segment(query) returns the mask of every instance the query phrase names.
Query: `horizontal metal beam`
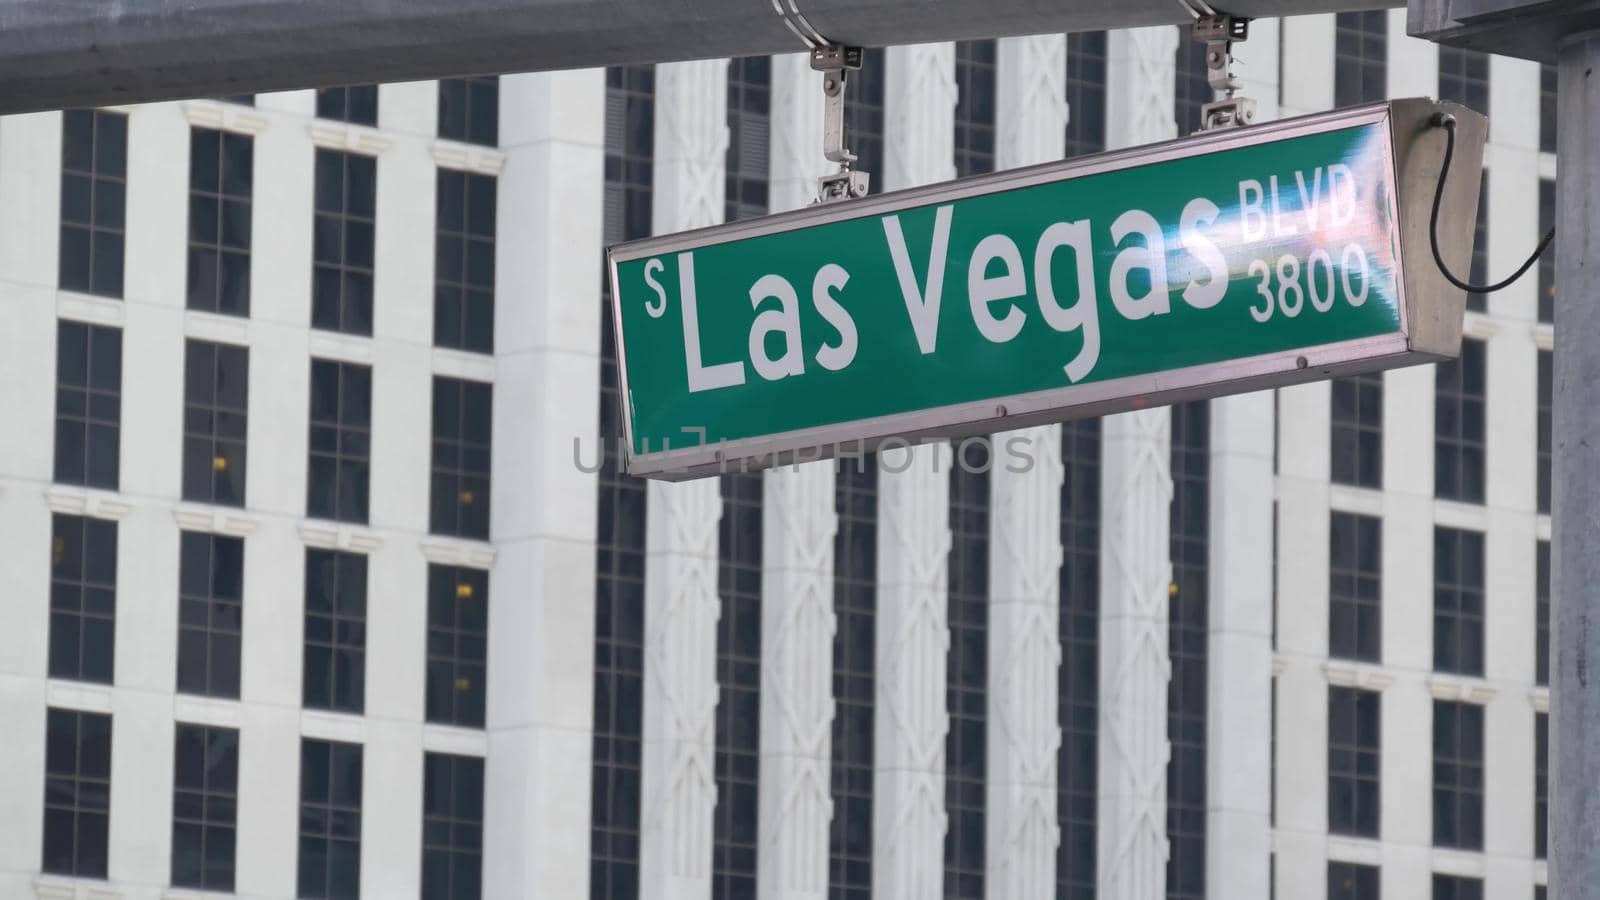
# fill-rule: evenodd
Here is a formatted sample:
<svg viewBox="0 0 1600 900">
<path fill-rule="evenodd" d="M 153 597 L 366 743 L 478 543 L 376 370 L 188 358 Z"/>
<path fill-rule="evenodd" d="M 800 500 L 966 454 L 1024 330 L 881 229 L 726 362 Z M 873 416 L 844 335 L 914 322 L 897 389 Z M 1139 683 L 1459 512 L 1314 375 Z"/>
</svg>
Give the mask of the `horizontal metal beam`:
<svg viewBox="0 0 1600 900">
<path fill-rule="evenodd" d="M 1567 36 L 1600 30 L 1600 0 L 1412 0 L 1408 5 L 1408 34 L 1446 45 L 1517 57 L 1552 64 L 1557 61 L 1558 47 Z"/>
<path fill-rule="evenodd" d="M 350 84 L 776 53 L 805 49 L 779 8 L 798 8 L 804 20 L 833 42 L 870 46 L 1178 23 L 1189 17 L 1177 0 L 643 0 L 0 0 L 0 113 Z M 1230 0 L 1225 11 L 1250 18 L 1402 5 L 1402 0 Z"/>
</svg>

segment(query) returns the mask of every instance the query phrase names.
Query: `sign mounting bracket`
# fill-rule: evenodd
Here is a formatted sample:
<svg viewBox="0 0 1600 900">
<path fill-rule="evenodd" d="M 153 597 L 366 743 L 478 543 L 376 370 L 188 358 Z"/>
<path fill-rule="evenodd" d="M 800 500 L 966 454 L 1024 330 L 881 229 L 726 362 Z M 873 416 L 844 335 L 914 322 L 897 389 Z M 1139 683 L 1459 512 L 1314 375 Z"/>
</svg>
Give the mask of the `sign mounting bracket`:
<svg viewBox="0 0 1600 900">
<path fill-rule="evenodd" d="M 866 197 L 871 174 L 852 168 L 858 157 L 845 147 L 844 93 L 849 73 L 861 69 L 864 55 L 863 48 L 831 44 L 812 47 L 810 54 L 812 69 L 822 73 L 824 102 L 823 141 L 824 156 L 829 161 L 839 164 L 839 172 L 818 178 L 818 204 Z"/>
<path fill-rule="evenodd" d="M 1192 30 L 1193 39 L 1206 44 L 1206 57 L 1209 85 L 1222 99 L 1203 105 L 1200 131 L 1204 132 L 1253 124 L 1256 113 L 1256 100 L 1235 95 L 1242 85 L 1232 70 L 1231 44 L 1248 39 L 1249 19 L 1218 12 L 1205 5 L 1204 12 L 1197 10 Z"/>
</svg>

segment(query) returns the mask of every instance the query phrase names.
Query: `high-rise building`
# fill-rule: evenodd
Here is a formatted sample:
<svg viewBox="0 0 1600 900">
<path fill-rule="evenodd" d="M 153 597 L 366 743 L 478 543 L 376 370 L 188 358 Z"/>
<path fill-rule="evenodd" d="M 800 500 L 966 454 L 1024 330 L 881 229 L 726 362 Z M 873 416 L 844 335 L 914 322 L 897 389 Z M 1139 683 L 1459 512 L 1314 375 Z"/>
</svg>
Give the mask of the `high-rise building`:
<svg viewBox="0 0 1600 900">
<path fill-rule="evenodd" d="M 0 898 L 591 898 L 595 900 L 922 897 L 1148 900 L 1532 898 L 1545 882 L 1552 268 L 1471 303 L 1460 361 L 995 436 L 1025 441 L 1035 464 L 1014 472 L 973 441 L 672 485 L 632 479 L 617 463 L 619 384 L 602 263 L 603 244 L 804 206 L 821 174 L 819 76 L 797 55 L 306 91 L 0 117 L 0 573 L 9 587 L 0 600 Z M 849 139 L 878 192 L 1170 138 L 1193 128 L 1210 89 L 1188 29 L 1163 28 L 874 49 L 847 86 Z M 1492 114 L 1473 275 L 1498 275 L 1520 262 L 1553 204 L 1552 83 L 1536 64 L 1446 50 L 1406 37 L 1401 11 L 1257 21 L 1236 56 L 1262 120 L 1399 96 L 1447 96 Z"/>
</svg>

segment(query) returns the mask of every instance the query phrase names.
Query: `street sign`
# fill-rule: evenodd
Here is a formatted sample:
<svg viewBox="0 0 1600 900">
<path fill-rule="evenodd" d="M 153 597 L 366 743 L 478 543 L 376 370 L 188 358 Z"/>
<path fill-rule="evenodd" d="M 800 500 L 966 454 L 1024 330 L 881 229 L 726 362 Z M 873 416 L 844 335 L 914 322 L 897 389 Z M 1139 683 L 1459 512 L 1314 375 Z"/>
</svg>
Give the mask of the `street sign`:
<svg viewBox="0 0 1600 900">
<path fill-rule="evenodd" d="M 675 480 L 929 439 L 977 434 L 1448 358 L 1458 354 L 1465 296 L 1443 280 L 1430 254 L 1427 228 L 1445 137 L 1429 118 L 1445 108 L 1458 118 L 1456 154 L 1438 223 L 1445 261 L 1459 271 L 1468 267 L 1486 127 L 1483 117 L 1453 104 L 1409 99 L 1241 128 L 619 245 L 609 250 L 628 471 Z"/>
</svg>

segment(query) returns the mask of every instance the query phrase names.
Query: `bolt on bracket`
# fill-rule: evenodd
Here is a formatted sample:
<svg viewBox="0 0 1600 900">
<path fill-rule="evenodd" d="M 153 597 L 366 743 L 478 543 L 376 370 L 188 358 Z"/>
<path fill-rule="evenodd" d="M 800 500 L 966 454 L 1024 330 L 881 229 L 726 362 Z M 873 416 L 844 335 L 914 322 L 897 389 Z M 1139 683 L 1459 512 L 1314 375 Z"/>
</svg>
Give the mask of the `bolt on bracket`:
<svg viewBox="0 0 1600 900">
<path fill-rule="evenodd" d="M 1215 93 L 1222 94 L 1223 98 L 1203 105 L 1200 132 L 1254 124 L 1257 103 L 1252 99 L 1234 95 L 1242 86 L 1232 69 L 1231 45 L 1248 39 L 1249 19 L 1220 13 L 1197 16 L 1193 24 L 1192 39 L 1206 44 L 1206 58 L 1209 84 Z"/>
<path fill-rule="evenodd" d="M 818 178 L 818 203 L 825 203 L 867 196 L 870 174 L 852 168 L 858 157 L 845 147 L 844 94 L 849 72 L 861 70 L 864 54 L 863 48 L 828 44 L 811 50 L 811 67 L 823 75 L 824 112 L 823 133 L 823 149 L 826 160 L 839 164 L 839 172 Z"/>
</svg>

